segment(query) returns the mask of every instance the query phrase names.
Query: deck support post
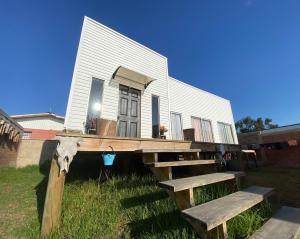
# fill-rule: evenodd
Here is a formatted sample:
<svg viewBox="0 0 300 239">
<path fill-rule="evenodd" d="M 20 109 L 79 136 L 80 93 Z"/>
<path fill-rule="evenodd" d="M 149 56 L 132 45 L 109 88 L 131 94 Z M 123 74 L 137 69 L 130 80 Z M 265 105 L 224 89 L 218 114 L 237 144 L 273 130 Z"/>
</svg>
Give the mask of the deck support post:
<svg viewBox="0 0 300 239">
<path fill-rule="evenodd" d="M 189 153 L 185 153 L 183 154 L 184 156 L 184 160 L 199 160 L 200 158 L 200 152 L 193 152 Z"/>
<path fill-rule="evenodd" d="M 193 193 L 193 188 L 191 188 L 189 189 L 183 190 L 175 192 L 174 194 L 174 198 L 176 202 L 177 206 L 180 210 L 182 210 L 195 206 L 194 198 Z"/>
<path fill-rule="evenodd" d="M 143 163 L 147 163 L 156 162 L 158 161 L 158 153 L 143 153 Z"/>
<path fill-rule="evenodd" d="M 42 237 L 49 235 L 51 231 L 55 229 L 59 224 L 61 209 L 62 198 L 64 189 L 65 177 L 65 172 L 60 172 L 59 166 L 56 159 L 54 157 L 51 162 L 51 166 L 50 171 L 46 195 L 44 206 L 44 210 L 42 219 L 41 234 Z"/>
<path fill-rule="evenodd" d="M 216 238 L 223 239 L 228 239 L 227 227 L 226 222 L 223 223 L 217 227 L 207 231 L 201 223 L 196 220 L 188 218 L 186 218 L 200 237 L 202 239 L 212 239 Z"/>
<path fill-rule="evenodd" d="M 164 181 L 171 180 L 172 178 L 172 167 L 151 167 L 151 170 L 155 176 L 159 181 Z"/>
<path fill-rule="evenodd" d="M 62 199 L 66 174 L 73 159 L 77 152 L 80 143 L 78 138 L 66 137 L 56 137 L 58 144 L 54 153 L 52 157 L 50 171 L 49 175 L 46 195 L 42 220 L 41 233 L 42 237 L 48 236 L 54 229 L 58 227 L 60 219 Z"/>
<path fill-rule="evenodd" d="M 223 223 L 217 227 L 218 238 L 223 239 L 228 239 L 227 226 L 226 222 Z"/>
</svg>

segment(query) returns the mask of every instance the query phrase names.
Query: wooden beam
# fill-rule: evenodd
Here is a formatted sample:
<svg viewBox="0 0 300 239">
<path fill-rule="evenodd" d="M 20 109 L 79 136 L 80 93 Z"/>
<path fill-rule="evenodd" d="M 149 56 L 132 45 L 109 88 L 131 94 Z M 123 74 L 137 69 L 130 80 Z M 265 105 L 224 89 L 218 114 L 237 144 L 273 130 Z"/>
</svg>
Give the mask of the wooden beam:
<svg viewBox="0 0 300 239">
<path fill-rule="evenodd" d="M 223 223 L 217 227 L 217 234 L 218 238 L 223 239 L 228 239 L 227 226 L 226 222 Z"/>
<path fill-rule="evenodd" d="M 147 163 L 158 162 L 158 153 L 143 153 L 143 163 Z"/>
<path fill-rule="evenodd" d="M 191 188 L 184 190 L 175 192 L 174 194 L 174 198 L 178 208 L 181 210 L 182 210 L 195 206 L 194 198 L 193 193 L 193 188 Z"/>
<path fill-rule="evenodd" d="M 49 176 L 46 196 L 45 200 L 41 231 L 41 236 L 44 237 L 48 235 L 59 225 L 61 210 L 61 206 L 64 187 L 65 177 L 65 172 L 60 172 L 59 166 L 56 159 L 52 158 L 51 167 Z"/>
<path fill-rule="evenodd" d="M 159 181 L 164 181 L 173 179 L 172 178 L 172 169 L 171 167 L 167 167 L 157 168 L 151 167 L 151 170 L 155 176 Z"/>
</svg>

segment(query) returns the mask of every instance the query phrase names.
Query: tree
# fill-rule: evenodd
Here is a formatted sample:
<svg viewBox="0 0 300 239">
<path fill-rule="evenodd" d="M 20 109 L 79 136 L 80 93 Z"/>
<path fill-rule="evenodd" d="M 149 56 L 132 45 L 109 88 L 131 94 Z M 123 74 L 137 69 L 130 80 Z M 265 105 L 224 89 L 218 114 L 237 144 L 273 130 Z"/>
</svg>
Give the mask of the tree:
<svg viewBox="0 0 300 239">
<path fill-rule="evenodd" d="M 277 128 L 279 126 L 276 124 L 272 124 L 272 119 L 268 118 L 263 119 L 262 117 L 258 117 L 256 120 L 251 118 L 252 117 L 248 116 L 246 117 L 245 117 L 235 123 L 236 129 L 238 133 L 243 133 L 250 132 L 259 131 L 267 129 Z"/>
</svg>

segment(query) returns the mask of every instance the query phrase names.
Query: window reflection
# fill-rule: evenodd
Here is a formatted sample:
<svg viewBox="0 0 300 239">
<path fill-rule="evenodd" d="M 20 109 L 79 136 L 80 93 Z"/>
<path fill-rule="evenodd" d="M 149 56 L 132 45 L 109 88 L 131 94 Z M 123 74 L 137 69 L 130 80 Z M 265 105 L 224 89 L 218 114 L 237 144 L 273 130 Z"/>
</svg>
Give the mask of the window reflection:
<svg viewBox="0 0 300 239">
<path fill-rule="evenodd" d="M 87 117 L 85 126 L 86 130 L 86 133 L 94 133 L 95 135 L 96 131 L 97 119 L 99 119 L 101 114 L 102 106 L 103 83 L 103 81 L 98 79 L 93 78 L 92 81 L 90 95 L 89 100 Z"/>
<path fill-rule="evenodd" d="M 155 138 L 159 138 L 159 120 L 160 122 L 159 115 L 159 97 L 153 95 L 152 98 L 152 137 Z"/>
</svg>

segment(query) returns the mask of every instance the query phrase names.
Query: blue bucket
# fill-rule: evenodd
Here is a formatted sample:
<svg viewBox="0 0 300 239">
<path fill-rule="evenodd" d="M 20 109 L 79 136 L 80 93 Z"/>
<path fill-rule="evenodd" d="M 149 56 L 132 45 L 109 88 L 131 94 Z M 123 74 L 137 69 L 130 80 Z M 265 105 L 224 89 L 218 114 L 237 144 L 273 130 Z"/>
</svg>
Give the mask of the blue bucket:
<svg viewBox="0 0 300 239">
<path fill-rule="evenodd" d="M 112 149 L 112 153 L 107 153 L 103 152 L 102 156 L 103 160 L 105 166 L 109 166 L 113 165 L 114 160 L 116 156 L 116 155 L 112 147 L 110 146 L 108 146 Z"/>
</svg>

